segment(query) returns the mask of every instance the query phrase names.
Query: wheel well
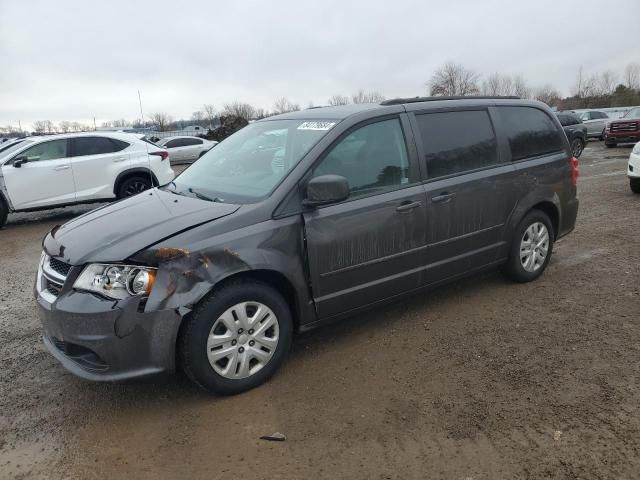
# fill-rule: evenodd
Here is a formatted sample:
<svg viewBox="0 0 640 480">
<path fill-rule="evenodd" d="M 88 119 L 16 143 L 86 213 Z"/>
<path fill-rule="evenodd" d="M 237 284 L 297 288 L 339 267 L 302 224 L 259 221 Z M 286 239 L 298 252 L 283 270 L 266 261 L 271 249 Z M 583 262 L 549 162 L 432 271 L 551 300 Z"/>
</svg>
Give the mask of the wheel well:
<svg viewBox="0 0 640 480">
<path fill-rule="evenodd" d="M 139 169 L 128 170 L 119 174 L 114 183 L 114 193 L 117 197 L 119 188 L 124 181 L 132 177 L 151 176 L 153 185 L 159 185 L 157 178 L 154 173 L 150 170 L 143 168 L 137 168 Z"/>
<path fill-rule="evenodd" d="M 223 287 L 227 284 L 236 281 L 245 279 L 261 281 L 275 288 L 281 294 L 282 294 L 290 309 L 294 326 L 294 332 L 297 332 L 299 327 L 300 313 L 294 287 L 284 275 L 276 271 L 259 269 L 236 273 L 226 278 L 215 285 L 213 291 Z M 190 313 L 183 318 L 177 333 L 175 341 L 176 342 L 174 350 L 175 354 L 175 365 L 177 371 L 180 367 L 179 360 L 178 344 L 183 333 L 184 327 L 188 320 Z"/>
<path fill-rule="evenodd" d="M 557 207 L 551 202 L 540 202 L 532 207 L 531 210 L 539 210 L 545 213 L 550 218 L 554 231 L 554 239 L 557 238 L 558 233 L 559 229 L 559 213 Z"/>
</svg>

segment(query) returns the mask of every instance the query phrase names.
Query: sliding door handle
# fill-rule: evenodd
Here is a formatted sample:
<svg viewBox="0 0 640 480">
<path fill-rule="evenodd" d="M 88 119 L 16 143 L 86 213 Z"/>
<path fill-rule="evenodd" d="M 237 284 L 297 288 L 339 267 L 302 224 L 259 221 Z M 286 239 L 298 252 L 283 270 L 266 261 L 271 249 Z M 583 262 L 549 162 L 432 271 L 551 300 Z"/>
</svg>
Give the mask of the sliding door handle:
<svg viewBox="0 0 640 480">
<path fill-rule="evenodd" d="M 432 203 L 442 203 L 449 202 L 455 195 L 455 193 L 454 193 L 443 192 L 438 195 L 431 198 Z"/>
</svg>

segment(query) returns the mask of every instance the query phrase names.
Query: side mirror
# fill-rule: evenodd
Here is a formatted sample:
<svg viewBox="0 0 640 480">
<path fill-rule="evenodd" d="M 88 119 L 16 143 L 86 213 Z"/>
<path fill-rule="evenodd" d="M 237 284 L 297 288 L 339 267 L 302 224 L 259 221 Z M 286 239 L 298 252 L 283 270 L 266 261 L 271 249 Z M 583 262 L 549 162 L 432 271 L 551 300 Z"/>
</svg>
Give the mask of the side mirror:
<svg viewBox="0 0 640 480">
<path fill-rule="evenodd" d="M 16 157 L 13 161 L 13 165 L 15 168 L 19 168 L 23 165 L 22 164 L 29 162 L 29 158 L 25 156 L 18 156 L 20 157 Z"/>
<path fill-rule="evenodd" d="M 303 205 L 307 207 L 313 207 L 325 204 L 333 203 L 348 199 L 350 191 L 348 182 L 345 177 L 337 175 L 322 175 L 313 178 L 307 183 L 306 192 L 306 197 L 303 201 Z"/>
</svg>

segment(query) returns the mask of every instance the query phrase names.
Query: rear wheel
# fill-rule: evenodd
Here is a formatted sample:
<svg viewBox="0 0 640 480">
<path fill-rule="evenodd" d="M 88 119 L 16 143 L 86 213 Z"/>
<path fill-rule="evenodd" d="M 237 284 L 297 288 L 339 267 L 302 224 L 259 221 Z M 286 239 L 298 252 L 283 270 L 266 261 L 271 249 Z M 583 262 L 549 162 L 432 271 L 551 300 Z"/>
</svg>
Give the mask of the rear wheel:
<svg viewBox="0 0 640 480">
<path fill-rule="evenodd" d="M 630 185 L 631 191 L 637 194 L 640 194 L 640 178 L 631 178 L 629 179 Z"/>
<path fill-rule="evenodd" d="M 197 307 L 183 328 L 179 343 L 179 354 L 183 370 L 194 383 L 210 392 L 223 395 L 237 394 L 258 386 L 270 378 L 284 361 L 292 341 L 293 323 L 289 307 L 280 293 L 268 285 L 257 281 L 240 281 L 229 284 L 214 292 Z"/>
<path fill-rule="evenodd" d="M 121 183 L 118 189 L 117 198 L 121 199 L 135 195 L 144 191 L 151 187 L 151 179 L 147 177 L 135 175 L 127 178 Z"/>
<path fill-rule="evenodd" d="M 2 228 L 5 224 L 7 219 L 8 213 L 8 208 L 6 204 L 2 198 L 0 198 L 0 228 Z"/>
<path fill-rule="evenodd" d="M 503 267 L 503 272 L 511 279 L 518 282 L 530 282 L 541 276 L 548 264 L 552 253 L 554 234 L 553 227 L 549 218 L 544 212 L 537 210 L 531 210 L 520 223 L 516 229 L 508 261 Z"/>
<path fill-rule="evenodd" d="M 583 141 L 579 138 L 577 138 L 572 141 L 571 146 L 572 155 L 577 158 L 579 158 L 584 149 L 584 145 Z"/>
</svg>

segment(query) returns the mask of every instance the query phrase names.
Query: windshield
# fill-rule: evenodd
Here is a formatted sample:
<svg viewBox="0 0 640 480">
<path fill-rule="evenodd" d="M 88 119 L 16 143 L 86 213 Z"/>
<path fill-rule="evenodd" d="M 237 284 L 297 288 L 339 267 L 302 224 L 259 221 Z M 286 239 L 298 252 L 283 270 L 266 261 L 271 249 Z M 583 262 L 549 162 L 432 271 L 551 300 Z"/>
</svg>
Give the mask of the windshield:
<svg viewBox="0 0 640 480">
<path fill-rule="evenodd" d="M 196 193 L 218 201 L 230 203 L 252 203 L 268 195 L 300 160 L 338 121 L 274 120 L 252 123 L 221 142 L 181 174 L 169 187 L 180 193 Z"/>
<path fill-rule="evenodd" d="M 640 108 L 633 108 L 625 114 L 622 118 L 640 118 Z"/>
</svg>

